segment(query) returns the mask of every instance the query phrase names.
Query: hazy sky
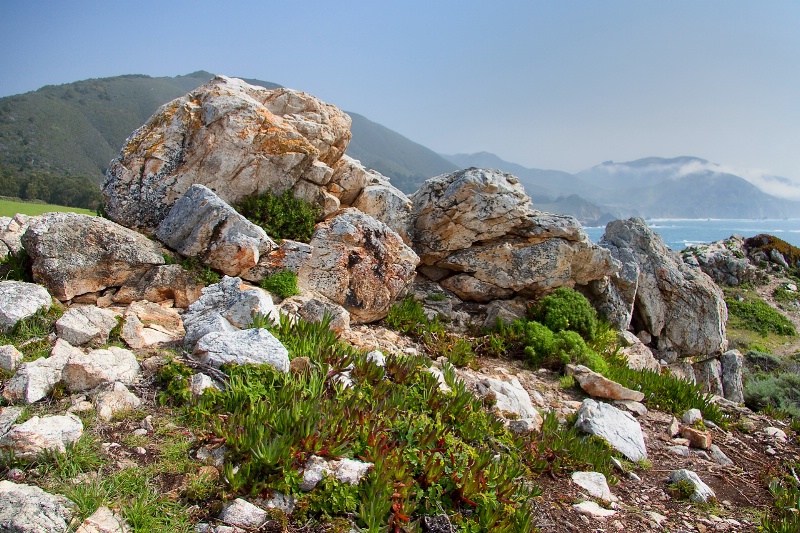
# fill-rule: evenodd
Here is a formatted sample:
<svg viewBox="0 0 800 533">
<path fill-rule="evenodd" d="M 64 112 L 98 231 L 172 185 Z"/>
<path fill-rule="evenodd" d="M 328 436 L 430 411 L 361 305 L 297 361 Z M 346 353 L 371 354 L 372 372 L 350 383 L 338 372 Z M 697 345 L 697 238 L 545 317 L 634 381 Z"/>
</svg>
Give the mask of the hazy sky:
<svg viewBox="0 0 800 533">
<path fill-rule="evenodd" d="M 313 94 L 344 109 L 355 111 L 439 152 L 446 153 L 489 151 L 526 166 L 577 171 L 606 160 L 624 161 L 647 156 L 693 155 L 735 168 L 761 169 L 800 180 L 800 2 L 792 1 L 520 1 L 486 2 L 432 0 L 392 2 L 303 1 L 88 1 L 0 0 L 0 97 L 33 90 L 45 85 L 130 73 L 169 76 L 200 70 L 271 81 Z"/>
</svg>

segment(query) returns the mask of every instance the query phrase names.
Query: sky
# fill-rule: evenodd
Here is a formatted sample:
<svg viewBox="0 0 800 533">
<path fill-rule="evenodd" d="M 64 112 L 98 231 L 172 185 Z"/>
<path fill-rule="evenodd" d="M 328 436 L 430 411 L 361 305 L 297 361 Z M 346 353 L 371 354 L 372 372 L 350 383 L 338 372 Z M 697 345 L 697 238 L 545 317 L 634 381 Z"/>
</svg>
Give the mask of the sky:
<svg viewBox="0 0 800 533">
<path fill-rule="evenodd" d="M 172 76 L 199 70 L 270 81 L 312 94 L 345 110 L 356 112 L 440 153 L 490 152 L 524 166 L 576 172 L 607 160 L 626 161 L 649 156 L 695 156 L 754 175 L 775 174 L 800 182 L 800 2 L 775 0 L 767 2 L 721 0 L 655 2 L 604 0 L 475 2 L 470 0 L 338 1 L 179 1 L 0 0 L 0 96 L 22 93 L 47 85 L 125 74 Z"/>
</svg>

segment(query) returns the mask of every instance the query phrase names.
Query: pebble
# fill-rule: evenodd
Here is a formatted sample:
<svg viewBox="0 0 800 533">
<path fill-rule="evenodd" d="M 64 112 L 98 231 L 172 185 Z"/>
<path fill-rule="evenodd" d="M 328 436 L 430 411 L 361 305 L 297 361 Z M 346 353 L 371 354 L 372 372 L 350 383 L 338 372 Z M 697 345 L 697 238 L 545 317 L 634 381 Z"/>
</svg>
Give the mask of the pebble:
<svg viewBox="0 0 800 533">
<path fill-rule="evenodd" d="M 146 455 L 147 452 L 145 448 L 141 447 L 135 447 L 134 450 L 134 452 L 140 455 Z"/>
<path fill-rule="evenodd" d="M 133 431 L 133 435 L 138 436 L 145 436 L 149 433 L 148 432 L 147 430 L 143 428 L 140 428 Z"/>
</svg>

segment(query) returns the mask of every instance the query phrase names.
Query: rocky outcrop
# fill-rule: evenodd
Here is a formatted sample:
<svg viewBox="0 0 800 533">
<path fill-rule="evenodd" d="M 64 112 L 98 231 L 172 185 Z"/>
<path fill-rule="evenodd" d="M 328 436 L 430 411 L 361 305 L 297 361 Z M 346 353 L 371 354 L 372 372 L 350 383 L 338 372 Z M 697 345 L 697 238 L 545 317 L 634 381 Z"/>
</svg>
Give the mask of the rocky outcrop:
<svg viewBox="0 0 800 533">
<path fill-rule="evenodd" d="M 45 288 L 36 284 L 17 281 L 0 281 L 0 330 L 11 330 L 20 320 L 30 317 L 40 310 L 45 311 L 49 309 L 53 299 Z"/>
<path fill-rule="evenodd" d="M 107 212 L 111 220 L 152 233 L 164 219 L 177 200 L 194 184 L 204 185 L 216 193 L 227 203 L 234 204 L 247 195 L 271 190 L 278 194 L 290 189 L 303 198 L 323 207 L 329 214 L 337 209 L 341 202 L 326 189 L 334 173 L 332 168 L 345 152 L 350 139 L 350 118 L 340 110 L 305 93 L 284 88 L 272 90 L 250 85 L 238 79 L 219 76 L 183 97 L 165 104 L 140 128 L 129 137 L 118 158 L 112 161 L 103 186 Z"/>
<path fill-rule="evenodd" d="M 203 185 L 192 185 L 188 190 L 174 205 L 167 216 L 156 229 L 155 235 L 163 243 L 185 256 L 198 258 L 205 264 L 227 275 L 236 276 L 257 265 L 261 256 L 270 252 L 277 246 L 261 227 L 252 223 Z"/>
<path fill-rule="evenodd" d="M 561 286 L 585 285 L 619 271 L 619 265 L 608 252 L 592 244 L 578 222 L 573 218 L 536 211 L 516 178 L 498 171 L 472 168 L 430 179 L 412 196 L 414 225 L 413 239 L 414 247 L 421 259 L 423 273 L 436 272 L 432 277 L 463 300 L 486 301 L 509 297 L 516 293 L 540 295 Z"/>
<path fill-rule="evenodd" d="M 78 295 L 100 291 L 108 287 L 116 287 L 143 276 L 152 266 L 163 264 L 164 260 L 159 245 L 140 233 L 127 229 L 104 218 L 72 213 L 50 213 L 37 218 L 23 235 L 22 242 L 32 262 L 33 279 L 47 288 L 53 296 L 63 301 L 69 300 Z"/>
<path fill-rule="evenodd" d="M 317 225 L 310 243 L 313 250 L 311 260 L 301 267 L 298 276 L 298 283 L 301 289 L 314 291 L 346 309 L 350 313 L 352 322 L 356 324 L 370 322 L 384 318 L 393 302 L 411 289 L 419 259 L 412 249 L 405 245 L 400 237 L 388 226 L 353 208 L 341 211 L 333 218 Z"/>
<path fill-rule="evenodd" d="M 758 270 L 747 258 L 744 238 L 734 234 L 730 238 L 708 244 L 690 246 L 681 251 L 681 255 L 685 263 L 698 267 L 707 274 L 717 283 L 721 285 L 737 286 L 743 283 L 756 281 L 758 277 Z"/>
<path fill-rule="evenodd" d="M 307 322 L 322 322 L 326 316 L 329 317 L 329 329 L 337 333 L 342 333 L 350 328 L 350 313 L 342 307 L 327 300 L 321 297 L 307 296 L 295 296 L 286 299 L 281 302 L 279 309 L 282 314 L 301 318 Z"/>
<path fill-rule="evenodd" d="M 600 245 L 608 249 L 617 260 L 631 267 L 622 271 L 625 276 L 612 279 L 614 289 L 632 312 L 628 324 L 621 324 L 626 328 L 632 324 L 637 331 L 645 330 L 652 336 L 658 348 L 664 350 L 675 350 L 684 356 L 697 355 L 710 355 L 719 353 L 726 348 L 725 325 L 727 318 L 727 310 L 722 292 L 707 275 L 698 269 L 685 264 L 676 254 L 667 248 L 661 237 L 651 231 L 641 218 L 633 218 L 628 220 L 617 220 L 608 224 Z"/>
</svg>

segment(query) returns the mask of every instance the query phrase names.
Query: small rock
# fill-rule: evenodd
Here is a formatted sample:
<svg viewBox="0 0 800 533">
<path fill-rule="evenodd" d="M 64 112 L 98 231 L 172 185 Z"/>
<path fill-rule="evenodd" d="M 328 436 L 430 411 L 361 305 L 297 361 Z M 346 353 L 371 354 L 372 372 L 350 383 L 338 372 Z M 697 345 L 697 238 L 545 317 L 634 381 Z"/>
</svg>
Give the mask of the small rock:
<svg viewBox="0 0 800 533">
<path fill-rule="evenodd" d="M 149 433 L 148 432 L 146 429 L 142 428 L 139 428 L 133 431 L 133 435 L 138 436 L 145 436 Z"/>
<path fill-rule="evenodd" d="M 185 332 L 181 318 L 176 309 L 163 307 L 155 303 L 144 301 L 135 301 L 130 304 L 125 312 L 125 319 L 120 336 L 131 349 L 145 349 L 165 345 L 175 344 L 184 338 Z"/>
<path fill-rule="evenodd" d="M 681 434 L 684 438 L 688 439 L 692 447 L 702 449 L 708 449 L 712 443 L 712 436 L 710 431 L 703 431 L 687 426 L 683 426 L 681 429 Z"/>
<path fill-rule="evenodd" d="M 366 474 L 369 469 L 373 467 L 374 464 L 345 458 L 339 461 L 330 461 L 318 456 L 311 456 L 307 461 L 304 467 L 303 474 L 303 481 L 298 488 L 304 491 L 310 491 L 327 475 L 333 475 L 341 482 L 356 485 Z"/>
<path fill-rule="evenodd" d="M 668 446 L 667 451 L 675 455 L 682 457 L 688 458 L 690 455 L 690 451 L 688 447 L 684 446 L 677 445 L 675 446 Z"/>
<path fill-rule="evenodd" d="M 619 451 L 632 461 L 637 461 L 648 457 L 640 424 L 628 413 L 621 411 L 610 405 L 590 399 L 585 399 L 579 410 L 575 426 L 583 432 L 603 437 L 611 446 Z"/>
<path fill-rule="evenodd" d="M 725 454 L 721 450 L 717 445 L 712 444 L 709 448 L 709 451 L 713 460 L 719 464 L 723 466 L 734 466 L 734 462 Z"/>
<path fill-rule="evenodd" d="M 380 367 L 386 367 L 386 357 L 380 350 L 374 350 L 367 353 L 367 360 Z"/>
<path fill-rule="evenodd" d="M 787 437 L 786 433 L 782 430 L 778 428 L 774 427 L 765 427 L 762 432 L 768 437 L 772 439 L 775 443 L 784 444 L 787 442 Z"/>
<path fill-rule="evenodd" d="M 117 514 L 107 507 L 100 507 L 89 517 L 82 523 L 75 533 L 128 533 L 130 530 L 124 518 Z"/>
<path fill-rule="evenodd" d="M 13 345 L 0 346 L 0 369 L 1 369 L 7 372 L 14 372 L 21 362 L 23 358 L 23 354 L 16 349 Z"/>
<path fill-rule="evenodd" d="M 62 379 L 62 371 L 67 362 L 72 355 L 83 353 L 78 349 L 73 347 L 65 341 L 59 339 L 53 348 L 50 357 L 20 364 L 14 376 L 7 382 L 3 391 L 3 397 L 10 401 L 20 401 L 30 404 L 46 397 L 52 390 L 56 383 Z"/>
<path fill-rule="evenodd" d="M 137 408 L 141 405 L 141 401 L 137 396 L 130 392 L 124 384 L 120 382 L 115 382 L 109 389 L 99 393 L 95 400 L 98 416 L 103 420 L 108 421 L 112 419 L 115 414 Z"/>
<path fill-rule="evenodd" d="M 94 306 L 79 306 L 68 309 L 55 323 L 57 335 L 74 346 L 81 346 L 87 344 L 98 346 L 105 344 L 108 340 L 110 332 L 116 327 L 118 314 L 112 311 Z"/>
<path fill-rule="evenodd" d="M 585 490 L 591 497 L 601 499 L 608 502 L 618 501 L 618 498 L 611 493 L 605 477 L 602 473 L 596 472 L 574 472 L 572 475 L 572 481 Z"/>
<path fill-rule="evenodd" d="M 13 468 L 8 471 L 7 479 L 15 483 L 20 483 L 24 480 L 25 476 L 25 472 L 18 468 Z"/>
<path fill-rule="evenodd" d="M 153 432 L 154 428 L 152 422 L 152 415 L 148 415 L 143 419 L 140 426 L 148 432 Z"/>
<path fill-rule="evenodd" d="M 595 502 L 591 501 L 584 501 L 572 506 L 579 512 L 584 515 L 595 518 L 607 518 L 615 515 L 617 512 L 612 510 L 606 509 L 602 507 Z"/>
<path fill-rule="evenodd" d="M 674 437 L 680 434 L 680 424 L 677 418 L 673 416 L 670 425 L 668 429 L 668 433 L 669 437 Z"/>
<path fill-rule="evenodd" d="M 639 402 L 634 401 L 630 400 L 614 400 L 613 403 L 616 406 L 621 407 L 627 410 L 632 413 L 636 416 L 643 416 L 647 414 L 648 410 L 645 405 Z"/>
<path fill-rule="evenodd" d="M 222 467 L 224 463 L 224 460 L 227 449 L 224 445 L 216 448 L 212 448 L 208 446 L 203 446 L 198 449 L 195 455 L 197 459 L 205 464 L 209 464 L 216 467 Z"/>
<path fill-rule="evenodd" d="M 240 498 L 236 498 L 231 504 L 225 506 L 219 517 L 222 522 L 231 526 L 247 529 L 254 529 L 258 528 L 264 524 L 268 517 L 267 512 L 260 508 Z"/>
<path fill-rule="evenodd" d="M 593 397 L 616 400 L 631 400 L 635 402 L 641 402 L 644 398 L 644 394 L 639 391 L 634 391 L 606 378 L 600 374 L 582 365 L 567 365 L 566 369 L 567 373 L 573 375 L 583 390 Z"/>
<path fill-rule="evenodd" d="M 656 512 L 652 511 L 645 511 L 644 514 L 651 520 L 660 526 L 667 520 L 667 517 Z"/>
<path fill-rule="evenodd" d="M 288 516 L 292 514 L 296 505 L 296 501 L 293 496 L 284 494 L 278 491 L 273 491 L 272 497 L 270 499 L 259 502 L 261 506 L 267 509 L 278 509 Z"/>
<path fill-rule="evenodd" d="M 145 455 L 147 454 L 147 450 L 143 447 L 139 447 L 134 447 L 133 451 L 137 454 L 140 455 Z"/>
<path fill-rule="evenodd" d="M 448 515 L 444 514 L 437 515 L 427 515 L 422 517 L 423 526 L 427 533 L 452 533 L 456 530 L 450 521 Z"/>
<path fill-rule="evenodd" d="M 690 409 L 685 412 L 682 417 L 682 422 L 685 424 L 690 426 L 695 424 L 697 422 L 703 420 L 702 412 L 698 409 L 694 408 L 695 409 Z"/>
<path fill-rule="evenodd" d="M 24 409 L 17 407 L 6 407 L 4 408 L 0 407 L 0 437 L 2 437 L 12 426 L 21 415 Z"/>
<path fill-rule="evenodd" d="M 202 363 L 218 368 L 224 364 L 229 363 L 243 364 L 248 363 L 258 364 L 267 363 L 271 365 L 281 372 L 288 372 L 289 368 L 288 352 L 281 342 L 265 329 L 261 328 L 255 328 L 230 332 L 212 332 L 202 337 L 197 343 L 194 353 Z"/>
<path fill-rule="evenodd" d="M 190 382 L 190 390 L 193 398 L 197 399 L 202 395 L 205 390 L 210 388 L 218 390 L 219 389 L 211 377 L 202 373 L 192 375 Z"/>
<path fill-rule="evenodd" d="M 48 310 L 52 302 L 52 297 L 44 287 L 36 284 L 17 281 L 0 281 L 0 330 L 7 331 L 12 329 L 20 320 L 33 316 L 38 310 Z"/>
<path fill-rule="evenodd" d="M 669 479 L 669 483 L 677 483 L 684 480 L 689 481 L 695 488 L 694 493 L 690 496 L 690 500 L 700 503 L 716 502 L 716 496 L 712 489 L 702 482 L 697 474 L 691 470 L 681 469 L 671 472 Z"/>
<path fill-rule="evenodd" d="M 541 429 L 543 422 L 543 418 L 537 412 L 537 416 L 533 417 L 517 419 L 509 421 L 509 429 L 514 433 L 519 434 L 534 431 L 538 431 Z"/>
<path fill-rule="evenodd" d="M 496 399 L 495 406 L 501 413 L 512 413 L 522 418 L 532 418 L 537 417 L 538 413 L 531 403 L 530 397 L 517 378 L 512 376 L 505 376 L 501 379 L 493 378 L 483 378 L 478 383 L 478 392 L 481 397 L 486 396 L 492 393 Z"/>
</svg>

